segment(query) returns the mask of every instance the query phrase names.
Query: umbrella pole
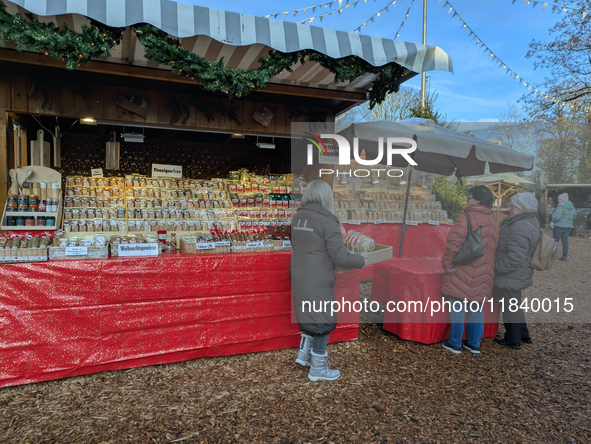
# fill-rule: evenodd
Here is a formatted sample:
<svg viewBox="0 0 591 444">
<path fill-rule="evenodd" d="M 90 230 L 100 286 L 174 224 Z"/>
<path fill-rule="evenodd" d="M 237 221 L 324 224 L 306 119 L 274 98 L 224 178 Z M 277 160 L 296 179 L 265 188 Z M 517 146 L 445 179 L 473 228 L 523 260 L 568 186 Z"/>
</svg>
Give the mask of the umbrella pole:
<svg viewBox="0 0 591 444">
<path fill-rule="evenodd" d="M 403 247 L 405 231 L 407 230 L 406 222 L 408 206 L 409 197 L 411 180 L 412 170 L 412 165 L 409 165 L 409 169 L 407 183 L 407 187 L 405 200 L 405 204 L 403 214 L 403 218 L 401 236 L 399 252 L 399 258 L 403 257 L 402 256 Z"/>
</svg>

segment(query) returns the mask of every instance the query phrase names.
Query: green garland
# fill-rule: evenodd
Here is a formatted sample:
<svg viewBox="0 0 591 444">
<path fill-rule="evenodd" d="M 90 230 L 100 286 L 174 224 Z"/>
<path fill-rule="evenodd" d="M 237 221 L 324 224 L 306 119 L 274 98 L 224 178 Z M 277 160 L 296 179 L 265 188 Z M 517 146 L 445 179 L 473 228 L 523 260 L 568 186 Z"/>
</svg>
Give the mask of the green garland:
<svg viewBox="0 0 591 444">
<path fill-rule="evenodd" d="M 41 53 L 66 62 L 66 68 L 71 70 L 79 67 L 83 64 L 89 64 L 91 60 L 97 59 L 104 54 L 110 55 L 112 48 L 120 43 L 122 33 L 121 29 L 113 29 L 97 23 L 92 23 L 91 26 L 83 25 L 81 33 L 69 29 L 65 24 L 60 28 L 50 24 L 41 23 L 31 15 L 27 15 L 28 20 L 23 20 L 19 14 L 11 15 L 6 12 L 4 3 L 0 2 L 0 38 L 17 43 L 17 50 L 21 51 L 25 47 L 30 50 Z"/>
<path fill-rule="evenodd" d="M 145 49 L 145 56 L 148 60 L 170 67 L 175 74 L 186 76 L 195 80 L 206 89 L 212 92 L 226 94 L 230 99 L 244 97 L 252 91 L 264 88 L 273 77 L 285 70 L 292 72 L 291 67 L 298 62 L 304 64 L 307 60 L 318 63 L 335 75 L 335 82 L 351 82 L 368 72 L 377 75 L 369 95 L 371 108 L 383 101 L 387 94 L 398 90 L 405 70 L 394 62 L 378 68 L 353 55 L 337 60 L 313 50 L 306 50 L 290 53 L 282 53 L 271 49 L 268 56 L 259 58 L 260 67 L 254 70 L 236 69 L 225 66 L 223 59 L 211 62 L 183 48 L 178 39 L 171 38 L 164 32 L 149 24 L 145 24 L 132 27 Z M 122 29 L 114 29 L 95 22 L 88 26 L 84 25 L 80 34 L 64 25 L 60 28 L 50 24 L 42 24 L 31 15 L 27 15 L 28 20 L 23 20 L 19 14 L 11 15 L 6 12 L 5 5 L 0 1 L 0 38 L 18 43 L 17 50 L 27 49 L 31 51 L 39 52 L 66 62 L 66 69 L 74 69 L 97 59 L 104 54 L 110 57 L 111 49 L 121 41 Z"/>
</svg>

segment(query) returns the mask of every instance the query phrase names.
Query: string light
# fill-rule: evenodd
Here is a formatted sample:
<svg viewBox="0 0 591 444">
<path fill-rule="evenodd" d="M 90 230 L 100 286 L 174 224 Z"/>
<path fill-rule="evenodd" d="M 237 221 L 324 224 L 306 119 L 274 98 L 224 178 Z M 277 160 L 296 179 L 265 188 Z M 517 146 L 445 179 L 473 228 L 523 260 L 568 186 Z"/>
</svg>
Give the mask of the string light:
<svg viewBox="0 0 591 444">
<path fill-rule="evenodd" d="M 360 32 L 362 27 L 367 25 L 369 21 L 373 22 L 375 18 L 380 17 L 381 13 L 384 11 L 388 12 L 388 8 L 391 6 L 395 6 L 396 4 L 396 0 L 389 0 L 388 4 L 367 20 L 363 22 L 363 24 L 359 26 L 352 31 L 350 32 L 355 32 L 359 33 Z"/>
<path fill-rule="evenodd" d="M 453 11 L 454 13 L 452 18 L 457 15 L 462 23 L 462 28 L 465 27 L 470 31 L 469 37 L 473 35 L 477 40 L 476 45 L 480 44 L 485 50 L 493 59 L 499 61 L 494 64 L 500 63 L 506 71 L 506 73 L 510 74 L 521 84 L 530 90 L 531 90 L 531 84 L 522 79 L 516 72 L 511 69 L 495 55 L 491 49 L 480 39 L 472 29 L 461 17 L 449 1 L 446 1 L 443 7 L 444 9 L 449 6 L 448 14 Z M 533 92 L 541 97 L 554 103 L 560 103 L 564 106 L 568 106 L 572 109 L 575 108 L 575 104 L 568 104 L 561 100 L 544 93 L 536 88 Z M 584 107 L 585 111 L 590 112 L 591 107 Z"/>
<path fill-rule="evenodd" d="M 408 17 L 411 9 L 413 5 L 415 0 L 412 0 L 408 8 L 404 18 L 400 25 L 398 30 L 395 35 L 394 40 L 398 37 L 399 37 L 401 31 L 404 25 L 404 24 Z"/>
</svg>

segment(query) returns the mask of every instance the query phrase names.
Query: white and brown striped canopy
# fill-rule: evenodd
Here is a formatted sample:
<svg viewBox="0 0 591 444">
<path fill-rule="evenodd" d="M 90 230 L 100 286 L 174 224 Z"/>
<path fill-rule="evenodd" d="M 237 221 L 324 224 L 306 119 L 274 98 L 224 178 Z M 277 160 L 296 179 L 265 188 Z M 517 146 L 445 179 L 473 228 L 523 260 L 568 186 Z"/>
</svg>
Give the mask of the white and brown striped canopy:
<svg viewBox="0 0 591 444">
<path fill-rule="evenodd" d="M 441 48 L 373 37 L 213 9 L 165 0 L 4 0 L 8 13 L 31 13 L 43 22 L 52 22 L 59 25 L 65 23 L 72 29 L 80 30 L 83 24 L 88 24 L 90 18 L 112 27 L 126 28 L 121 44 L 114 48 L 110 57 L 103 56 L 101 60 L 114 63 L 129 64 L 164 69 L 170 68 L 148 61 L 144 56 L 144 48 L 132 32 L 130 26 L 140 23 L 149 23 L 173 36 L 180 38 L 183 47 L 209 60 L 218 60 L 223 57 L 226 64 L 234 68 L 252 69 L 259 66 L 258 59 L 273 49 L 283 52 L 293 52 L 305 49 L 312 49 L 335 59 L 355 55 L 374 66 L 380 66 L 394 62 L 407 69 L 409 79 L 413 74 L 431 70 L 452 71 L 452 60 Z M 350 83 L 334 83 L 334 75 L 316 63 L 309 62 L 304 65 L 295 64 L 291 73 L 286 70 L 272 79 L 273 83 L 342 90 L 356 92 L 364 92 L 371 88 L 375 75 L 367 74 Z M 12 44 L 0 41 L 0 47 L 13 47 Z"/>
</svg>

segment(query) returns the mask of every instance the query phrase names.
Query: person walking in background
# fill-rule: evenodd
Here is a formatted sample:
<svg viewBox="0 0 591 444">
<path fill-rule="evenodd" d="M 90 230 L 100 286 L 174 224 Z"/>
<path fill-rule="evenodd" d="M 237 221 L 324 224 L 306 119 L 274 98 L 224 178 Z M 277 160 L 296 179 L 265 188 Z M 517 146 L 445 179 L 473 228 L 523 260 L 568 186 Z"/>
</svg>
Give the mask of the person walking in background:
<svg viewBox="0 0 591 444">
<path fill-rule="evenodd" d="M 524 312 L 521 308 L 522 290 L 529 287 L 533 284 L 533 270 L 530 265 L 530 261 L 540 239 L 539 225 L 536 216 L 538 205 L 536 199 L 529 192 L 516 193 L 512 198 L 510 206 L 510 216 L 503 219 L 500 225 L 499 239 L 495 261 L 495 275 L 493 292 L 503 303 L 503 321 L 505 328 L 505 335 L 504 339 L 496 338 L 495 342 L 502 346 L 520 350 L 522 341 L 528 344 L 532 342 L 525 320 Z"/>
<path fill-rule="evenodd" d="M 301 199 L 301 205 L 292 220 L 291 231 L 292 254 L 289 269 L 293 302 L 297 321 L 302 333 L 299 352 L 295 363 L 311 367 L 308 376 L 311 381 L 324 380 L 334 380 L 340 377 L 340 371 L 328 368 L 328 355 L 326 351 L 330 333 L 337 327 L 337 315 L 331 315 L 331 304 L 335 299 L 334 286 L 337 280 L 332 266 L 336 265 L 345 268 L 364 268 L 368 262 L 363 256 L 350 253 L 344 245 L 340 222 L 334 214 L 334 197 L 330 186 L 321 180 L 315 180 L 308 185 Z M 319 312 L 303 309 L 306 302 L 306 306 L 322 307 Z"/>
<path fill-rule="evenodd" d="M 447 238 L 446 247 L 442 260 L 442 265 L 446 273 L 443 278 L 441 292 L 451 303 L 450 317 L 451 323 L 451 331 L 447 339 L 442 342 L 443 347 L 454 353 L 461 353 L 462 345 L 472 353 L 480 354 L 480 343 L 484 330 L 484 319 L 482 308 L 485 298 L 490 298 L 493 289 L 495 256 L 499 235 L 499 225 L 492 215 L 491 208 L 494 202 L 494 195 L 488 187 L 481 185 L 473 188 L 468 191 L 467 207 L 458 217 Z M 484 255 L 468 264 L 464 265 L 457 265 L 453 263 L 454 258 L 460 250 L 466 239 L 468 229 L 466 213 L 468 213 L 473 231 L 480 227 Z M 466 341 L 462 341 L 466 311 L 468 307 L 467 314 Z M 472 301 L 478 302 L 479 307 L 476 311 L 472 309 Z M 464 306 L 464 300 L 468 300 L 467 307 Z"/>
<path fill-rule="evenodd" d="M 568 193 L 563 193 L 558 196 L 558 204 L 552 220 L 553 228 L 553 236 L 557 244 L 561 239 L 563 251 L 562 257 L 558 259 L 562 261 L 567 261 L 567 259 L 569 248 L 569 236 L 572 229 L 574 220 L 576 217 L 576 210 L 569 198 Z"/>
<path fill-rule="evenodd" d="M 538 204 L 538 208 L 536 213 L 536 217 L 538 221 L 539 225 L 541 229 L 545 228 L 546 218 L 547 217 L 546 213 L 546 209 L 544 204 L 542 201 L 541 197 L 537 200 Z M 536 198 L 536 194 L 535 189 L 531 189 L 527 191 L 532 194 Z"/>
</svg>

